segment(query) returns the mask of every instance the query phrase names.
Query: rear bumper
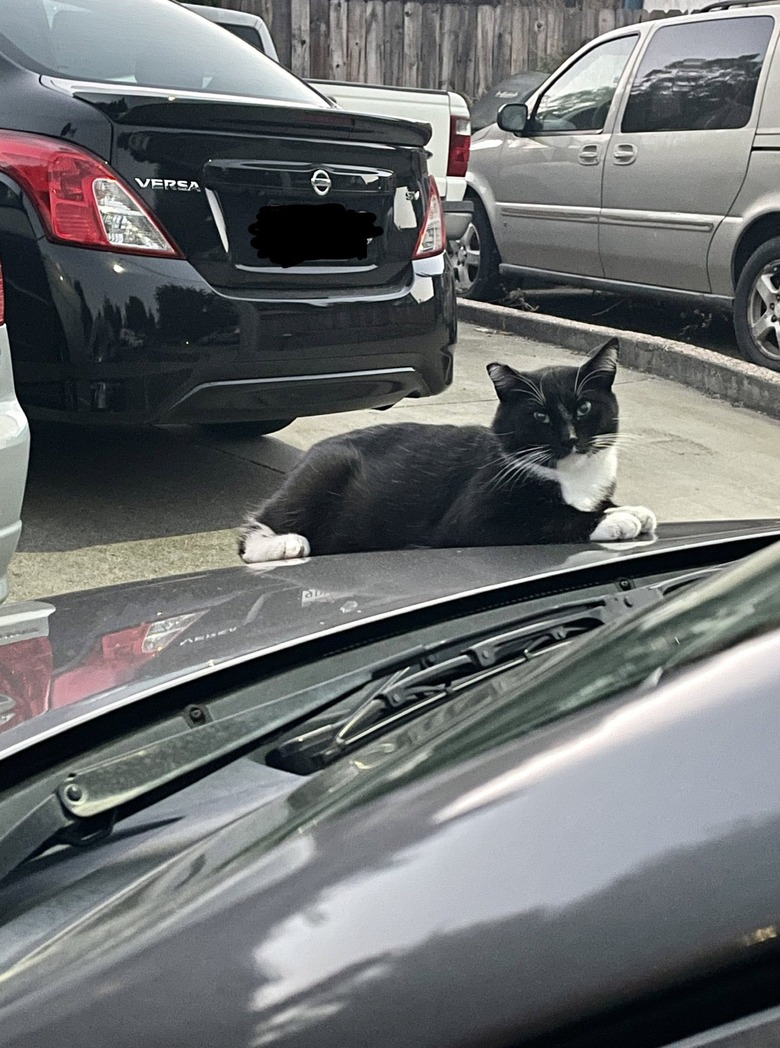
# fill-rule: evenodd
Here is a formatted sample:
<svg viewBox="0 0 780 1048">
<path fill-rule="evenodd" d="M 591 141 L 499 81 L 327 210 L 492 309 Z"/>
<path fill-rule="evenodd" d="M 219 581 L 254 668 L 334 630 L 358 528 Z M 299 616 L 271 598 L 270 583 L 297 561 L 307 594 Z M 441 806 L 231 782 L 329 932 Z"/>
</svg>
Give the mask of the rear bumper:
<svg viewBox="0 0 780 1048">
<path fill-rule="evenodd" d="M 39 241 L 46 286 L 28 287 L 30 301 L 12 304 L 26 311 L 17 336 L 13 330 L 18 397 L 31 417 L 106 424 L 133 424 L 262 420 L 391 405 L 406 396 L 431 396 L 444 390 L 452 380 L 452 352 L 457 330 L 454 282 L 446 254 L 412 263 L 403 286 L 350 293 L 335 291 L 304 298 L 214 288 L 186 261 L 146 258 L 77 249 Z M 41 298 L 48 299 L 49 308 L 40 309 Z"/>
</svg>

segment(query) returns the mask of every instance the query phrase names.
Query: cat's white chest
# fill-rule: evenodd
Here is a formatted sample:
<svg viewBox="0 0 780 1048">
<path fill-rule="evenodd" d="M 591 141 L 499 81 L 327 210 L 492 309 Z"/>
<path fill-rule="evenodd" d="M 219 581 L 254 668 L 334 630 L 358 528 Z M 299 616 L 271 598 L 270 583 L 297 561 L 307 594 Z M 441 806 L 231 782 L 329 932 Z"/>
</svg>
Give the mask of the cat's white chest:
<svg viewBox="0 0 780 1048">
<path fill-rule="evenodd" d="M 609 493 L 616 479 L 617 473 L 617 449 L 612 447 L 591 455 L 571 455 L 559 462 L 556 468 L 539 467 L 539 472 L 547 479 L 556 481 L 560 485 L 562 497 L 565 502 L 575 508 L 585 512 L 595 510 Z"/>
</svg>

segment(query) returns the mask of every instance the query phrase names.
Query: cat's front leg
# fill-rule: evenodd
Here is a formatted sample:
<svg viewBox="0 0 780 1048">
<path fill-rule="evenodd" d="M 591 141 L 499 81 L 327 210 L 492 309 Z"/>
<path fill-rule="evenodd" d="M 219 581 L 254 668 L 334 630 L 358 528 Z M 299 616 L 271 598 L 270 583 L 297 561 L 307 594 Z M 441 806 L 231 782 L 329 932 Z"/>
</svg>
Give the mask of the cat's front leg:
<svg viewBox="0 0 780 1048">
<path fill-rule="evenodd" d="M 623 541 L 635 539 L 643 535 L 652 535 L 656 527 L 656 518 L 654 513 L 646 507 L 638 506 L 617 506 L 606 509 L 602 518 L 590 536 L 590 541 Z"/>
<path fill-rule="evenodd" d="M 245 563 L 250 564 L 306 558 L 310 555 L 310 544 L 306 538 L 297 534 L 276 534 L 271 528 L 259 521 L 255 520 L 247 524 L 239 536 L 239 555 Z"/>
</svg>

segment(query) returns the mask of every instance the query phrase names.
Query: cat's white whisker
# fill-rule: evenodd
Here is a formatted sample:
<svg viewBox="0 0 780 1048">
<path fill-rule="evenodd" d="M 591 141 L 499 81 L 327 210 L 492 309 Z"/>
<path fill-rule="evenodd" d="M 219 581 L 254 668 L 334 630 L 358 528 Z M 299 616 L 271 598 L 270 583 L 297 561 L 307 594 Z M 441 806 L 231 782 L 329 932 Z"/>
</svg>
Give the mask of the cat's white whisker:
<svg viewBox="0 0 780 1048">
<path fill-rule="evenodd" d="M 585 376 L 580 385 L 575 387 L 576 394 L 579 395 L 587 389 L 588 385 L 598 378 L 599 374 L 614 374 L 614 368 L 607 366 L 601 366 L 593 369 Z"/>
<path fill-rule="evenodd" d="M 523 475 L 533 474 L 534 468 L 553 461 L 553 457 L 548 446 L 542 445 L 529 447 L 509 458 L 505 465 L 492 479 L 488 485 L 487 491 L 495 490 L 499 487 L 506 485 L 510 487 Z"/>
<path fill-rule="evenodd" d="M 528 377 L 523 375 L 518 375 L 518 381 L 524 384 L 527 388 L 527 394 L 538 403 L 542 408 L 546 409 L 547 405 L 541 390 L 539 386 Z"/>
</svg>

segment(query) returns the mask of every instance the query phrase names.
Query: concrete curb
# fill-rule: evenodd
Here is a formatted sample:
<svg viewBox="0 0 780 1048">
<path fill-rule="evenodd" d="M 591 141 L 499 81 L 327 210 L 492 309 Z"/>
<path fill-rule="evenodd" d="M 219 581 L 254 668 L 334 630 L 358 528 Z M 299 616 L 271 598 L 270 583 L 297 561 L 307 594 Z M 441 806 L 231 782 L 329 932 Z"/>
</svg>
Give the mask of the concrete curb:
<svg viewBox="0 0 780 1048">
<path fill-rule="evenodd" d="M 553 343 L 575 352 L 588 353 L 612 336 L 620 340 L 620 362 L 627 367 L 686 385 L 710 396 L 723 399 L 737 406 L 760 412 L 780 420 L 780 374 L 742 360 L 723 356 L 715 352 L 654 336 L 522 311 L 507 307 L 458 299 L 458 313 L 461 320 L 513 333 L 536 341 Z"/>
</svg>

